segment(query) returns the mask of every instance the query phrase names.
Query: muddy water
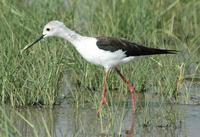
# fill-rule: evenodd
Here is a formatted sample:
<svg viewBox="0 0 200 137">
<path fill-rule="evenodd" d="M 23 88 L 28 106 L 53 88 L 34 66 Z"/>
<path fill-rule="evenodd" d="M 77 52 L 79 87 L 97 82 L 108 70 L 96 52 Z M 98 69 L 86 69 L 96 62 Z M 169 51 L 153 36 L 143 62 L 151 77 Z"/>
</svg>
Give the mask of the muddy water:
<svg viewBox="0 0 200 137">
<path fill-rule="evenodd" d="M 199 137 L 200 133 L 200 105 L 171 105 L 164 103 L 147 101 L 143 101 L 138 103 L 138 109 L 137 113 L 133 115 L 131 109 L 131 105 L 126 105 L 123 107 L 117 108 L 114 110 L 108 111 L 107 109 L 107 114 L 102 117 L 98 118 L 96 115 L 96 110 L 91 108 L 92 107 L 88 105 L 83 108 L 77 108 L 76 105 L 66 104 L 62 104 L 61 106 L 57 106 L 53 109 L 29 108 L 24 109 L 12 110 L 7 111 L 7 116 L 11 119 L 13 124 L 23 137 L 32 137 L 36 136 L 43 137 L 51 136 L 56 137 L 104 137 L 114 136 L 131 137 L 131 136 L 140 137 Z"/>
</svg>

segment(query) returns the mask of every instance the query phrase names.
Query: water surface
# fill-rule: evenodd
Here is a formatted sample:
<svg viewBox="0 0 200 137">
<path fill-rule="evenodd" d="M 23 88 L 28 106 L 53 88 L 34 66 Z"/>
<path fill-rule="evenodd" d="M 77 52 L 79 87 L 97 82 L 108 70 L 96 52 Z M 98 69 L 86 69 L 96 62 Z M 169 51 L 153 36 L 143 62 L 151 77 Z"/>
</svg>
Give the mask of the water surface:
<svg viewBox="0 0 200 137">
<path fill-rule="evenodd" d="M 71 104 L 65 103 L 60 106 L 55 106 L 53 109 L 47 108 L 46 109 L 37 107 L 32 108 L 18 109 L 9 109 L 7 108 L 6 112 L 8 116 L 12 121 L 13 125 L 19 132 L 23 137 L 31 137 L 35 136 L 44 137 L 48 136 L 59 137 L 100 137 L 105 137 L 116 136 L 129 137 L 133 136 L 138 137 L 178 137 L 183 137 L 181 136 L 190 137 L 198 137 L 200 133 L 200 105 L 173 105 L 171 104 L 158 102 L 156 99 L 151 102 L 152 98 L 145 94 L 144 98 L 148 99 L 148 101 L 140 101 L 138 104 L 138 110 L 136 114 L 132 114 L 131 107 L 131 102 L 128 102 L 128 105 L 125 105 L 110 111 L 105 107 L 105 111 L 103 112 L 103 116 L 99 118 L 96 115 L 96 109 L 92 108 L 91 105 L 86 106 L 83 108 L 77 108 L 76 104 Z"/>
</svg>

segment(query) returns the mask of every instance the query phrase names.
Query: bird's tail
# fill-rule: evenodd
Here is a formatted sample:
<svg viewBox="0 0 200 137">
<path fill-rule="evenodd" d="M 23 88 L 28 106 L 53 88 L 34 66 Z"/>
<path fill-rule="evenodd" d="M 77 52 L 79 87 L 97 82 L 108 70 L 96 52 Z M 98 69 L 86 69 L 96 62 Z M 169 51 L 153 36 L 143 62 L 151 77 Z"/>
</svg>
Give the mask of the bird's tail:
<svg viewBox="0 0 200 137">
<path fill-rule="evenodd" d="M 174 50 L 160 49 L 152 49 L 152 52 L 150 53 L 155 54 L 178 54 L 176 53 L 180 51 Z"/>
<path fill-rule="evenodd" d="M 163 54 L 175 54 L 180 51 L 174 50 L 161 49 L 153 48 L 147 48 L 145 51 L 144 49 L 142 54 L 145 55 L 150 55 Z"/>
</svg>

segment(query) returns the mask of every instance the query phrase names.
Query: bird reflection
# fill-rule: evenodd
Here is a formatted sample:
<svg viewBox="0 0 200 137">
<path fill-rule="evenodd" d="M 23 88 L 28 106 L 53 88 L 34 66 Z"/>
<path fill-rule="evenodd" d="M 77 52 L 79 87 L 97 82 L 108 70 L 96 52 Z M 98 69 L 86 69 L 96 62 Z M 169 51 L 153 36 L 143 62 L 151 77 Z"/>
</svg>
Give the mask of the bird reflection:
<svg viewBox="0 0 200 137">
<path fill-rule="evenodd" d="M 132 113 L 131 124 L 130 129 L 126 130 L 125 133 L 125 137 L 133 137 L 134 135 L 134 133 L 135 129 L 134 131 L 135 127 L 136 120 L 135 117 L 135 113 Z"/>
</svg>

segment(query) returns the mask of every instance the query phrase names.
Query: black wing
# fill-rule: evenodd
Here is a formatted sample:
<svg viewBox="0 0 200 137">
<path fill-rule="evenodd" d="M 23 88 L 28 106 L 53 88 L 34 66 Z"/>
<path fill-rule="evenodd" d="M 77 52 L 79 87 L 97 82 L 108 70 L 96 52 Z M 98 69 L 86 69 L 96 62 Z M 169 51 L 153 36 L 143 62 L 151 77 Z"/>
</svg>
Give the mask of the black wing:
<svg viewBox="0 0 200 137">
<path fill-rule="evenodd" d="M 177 51 L 175 50 L 158 49 L 154 48 L 150 48 L 131 42 L 130 42 L 126 40 L 122 39 L 118 39 L 109 37 L 97 37 L 97 43 L 96 43 L 98 47 L 99 48 L 103 50 L 114 52 L 118 50 L 120 50 L 124 51 L 127 57 L 130 56 L 142 56 L 146 55 L 163 54 L 176 54 Z"/>
</svg>

